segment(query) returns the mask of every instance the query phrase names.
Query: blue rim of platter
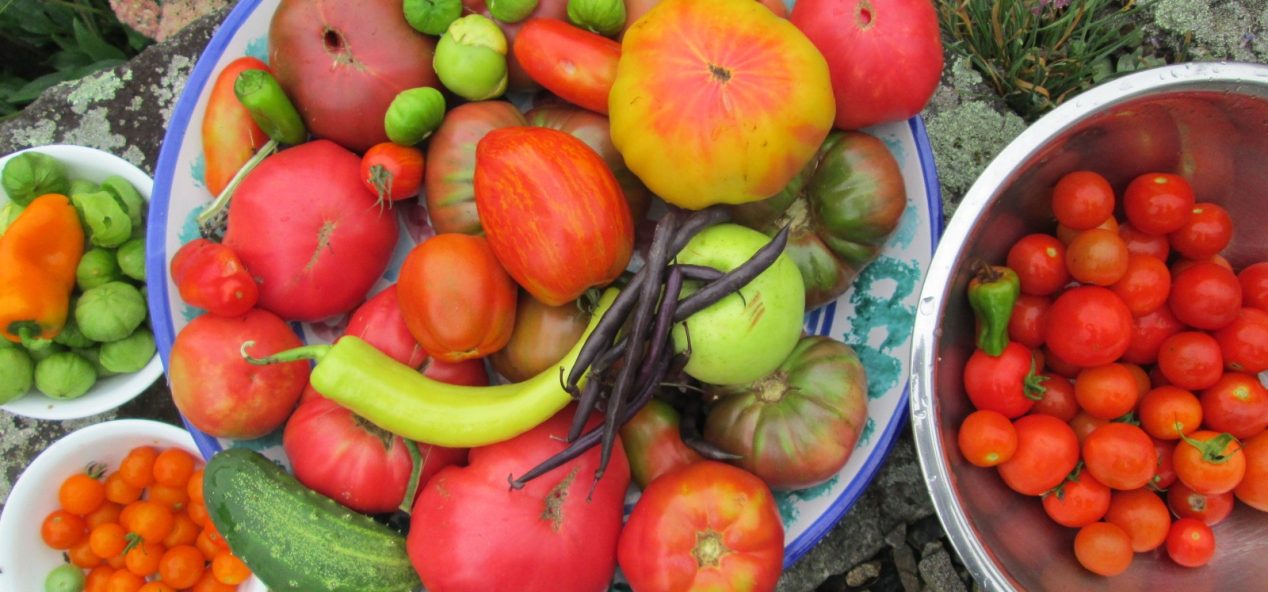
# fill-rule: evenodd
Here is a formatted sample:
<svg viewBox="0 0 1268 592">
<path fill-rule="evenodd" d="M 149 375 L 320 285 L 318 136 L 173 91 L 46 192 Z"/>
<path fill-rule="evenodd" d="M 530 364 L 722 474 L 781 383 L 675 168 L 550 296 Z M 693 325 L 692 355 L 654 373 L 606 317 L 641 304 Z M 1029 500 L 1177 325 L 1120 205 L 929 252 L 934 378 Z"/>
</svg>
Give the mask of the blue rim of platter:
<svg viewBox="0 0 1268 592">
<path fill-rule="evenodd" d="M 261 0 L 243 0 L 230 13 L 214 35 L 196 63 L 173 113 L 164 138 L 157 165 L 147 228 L 147 247 L 146 271 L 150 281 L 148 296 L 150 310 L 164 313 L 151 316 L 155 338 L 165 370 L 169 367 L 169 357 L 175 333 L 170 317 L 169 296 L 166 278 L 166 232 L 171 189 L 179 151 L 201 92 L 211 77 L 218 61 L 230 41 Z M 877 474 L 897 440 L 898 433 L 906 423 L 909 388 L 905 385 L 895 410 L 880 437 L 880 441 L 855 478 L 816 521 L 785 548 L 784 569 L 788 569 L 817 544 L 859 499 Z M 923 121 L 917 116 L 909 119 L 908 124 L 918 151 L 930 216 L 931 253 L 937 247 L 943 228 L 941 194 L 931 147 Z M 208 458 L 223 448 L 218 441 L 189 424 L 182 414 L 181 419 L 204 457 Z M 815 328 L 814 334 L 826 334 L 831 328 L 836 302 L 826 305 L 819 314 L 823 324 Z"/>
</svg>

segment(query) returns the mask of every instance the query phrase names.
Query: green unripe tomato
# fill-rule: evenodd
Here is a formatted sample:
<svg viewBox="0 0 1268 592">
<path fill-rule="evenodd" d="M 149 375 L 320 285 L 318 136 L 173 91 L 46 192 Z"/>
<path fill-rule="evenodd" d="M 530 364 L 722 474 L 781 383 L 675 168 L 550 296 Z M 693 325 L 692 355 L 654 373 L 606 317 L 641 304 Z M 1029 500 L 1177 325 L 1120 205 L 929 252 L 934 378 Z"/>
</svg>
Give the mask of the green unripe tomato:
<svg viewBox="0 0 1268 592">
<path fill-rule="evenodd" d="M 124 339 L 102 344 L 99 350 L 98 362 L 102 368 L 112 373 L 130 373 L 138 371 L 148 364 L 153 357 L 156 350 L 155 341 L 150 331 L 140 328 Z"/>
<path fill-rule="evenodd" d="M 0 350 L 0 404 L 5 404 L 22 396 L 30 390 L 34 382 L 34 362 L 31 357 L 24 349 L 17 347 L 6 347 Z M 0 340 L 9 343 L 6 339 Z"/>
<path fill-rule="evenodd" d="M 67 194 L 70 189 L 70 182 L 63 164 L 50 155 L 29 151 L 13 156 L 5 165 L 0 175 L 0 184 L 11 201 L 21 206 L 25 206 L 38 197 L 50 193 Z"/>
<path fill-rule="evenodd" d="M 80 296 L 74 310 L 75 320 L 83 334 L 94 341 L 105 343 L 122 339 L 132 334 L 146 318 L 147 312 L 145 299 L 137 288 L 125 282 L 113 281 L 86 291 Z"/>
<path fill-rule="evenodd" d="M 440 91 L 431 87 L 419 87 L 405 90 L 398 94 L 390 104 L 385 116 L 384 124 L 386 133 L 392 142 L 404 146 L 411 146 L 417 144 L 427 138 L 440 126 L 446 111 L 446 102 Z"/>
<path fill-rule="evenodd" d="M 145 265 L 145 238 L 133 238 L 120 246 L 116 253 L 118 267 L 123 274 L 135 280 L 142 281 L 146 280 Z"/>
<path fill-rule="evenodd" d="M 88 392 L 96 382 L 97 374 L 92 362 L 73 352 L 65 351 L 53 355 L 37 363 L 35 367 L 34 380 L 36 388 L 47 396 L 58 399 L 74 399 L 82 396 Z"/>
<path fill-rule="evenodd" d="M 414 29 L 425 34 L 437 36 L 441 35 L 448 29 L 451 24 L 461 16 L 463 6 L 461 0 L 403 0 L 403 6 L 404 14 L 407 21 Z"/>
<path fill-rule="evenodd" d="M 86 578 L 82 570 L 72 564 L 63 564 L 50 571 L 45 581 L 44 588 L 45 592 L 80 592 L 84 589 Z"/>
<path fill-rule="evenodd" d="M 627 17 L 627 13 L 624 0 L 569 0 L 567 4 L 567 13 L 569 21 L 581 28 L 609 37 L 615 37 L 624 27 Z"/>
<path fill-rule="evenodd" d="M 507 23 L 517 23 L 527 18 L 538 7 L 538 0 L 488 0 L 486 4 L 490 13 L 495 19 Z"/>
<path fill-rule="evenodd" d="M 489 99 L 504 94 L 508 84 L 507 41 L 503 31 L 490 19 L 478 14 L 471 14 L 456 20 L 437 43 L 433 64 L 436 74 L 447 89 L 464 98 L 473 101 Z"/>
<path fill-rule="evenodd" d="M 84 253 L 76 269 L 76 281 L 80 290 L 85 291 L 112 281 L 121 280 L 123 276 L 118 264 L 115 251 L 110 249 L 94 248 Z"/>
</svg>

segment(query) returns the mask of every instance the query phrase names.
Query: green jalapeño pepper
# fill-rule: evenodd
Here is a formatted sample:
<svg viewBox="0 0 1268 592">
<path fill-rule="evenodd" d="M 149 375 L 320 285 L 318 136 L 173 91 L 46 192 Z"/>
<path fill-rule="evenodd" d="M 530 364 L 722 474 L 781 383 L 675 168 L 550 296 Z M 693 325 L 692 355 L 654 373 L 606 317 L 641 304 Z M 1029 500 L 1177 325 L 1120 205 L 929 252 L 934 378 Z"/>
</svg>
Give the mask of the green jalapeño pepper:
<svg viewBox="0 0 1268 592">
<path fill-rule="evenodd" d="M 512 438 L 533 428 L 551 417 L 571 402 L 572 397 L 563 387 L 561 377 L 569 374 L 585 341 L 614 300 L 618 291 L 613 289 L 604 293 L 584 333 L 559 363 L 523 382 L 484 387 L 456 386 L 429 379 L 413 368 L 398 362 L 355 336 L 345 336 L 332 345 L 309 345 L 262 358 L 254 358 L 246 354 L 253 342 L 243 343 L 243 355 L 250 363 L 265 364 L 315 358 L 317 363 L 310 377 L 311 384 L 317 392 L 386 430 L 409 440 L 455 448 L 483 446 Z"/>
<path fill-rule="evenodd" d="M 978 321 L 977 340 L 977 347 L 992 356 L 999 356 L 1009 342 L 1008 327 L 1012 312 L 1020 293 L 1020 285 L 1018 275 L 1006 266 L 992 266 L 980 261 L 975 266 L 975 273 L 968 285 L 968 299 Z"/>
</svg>

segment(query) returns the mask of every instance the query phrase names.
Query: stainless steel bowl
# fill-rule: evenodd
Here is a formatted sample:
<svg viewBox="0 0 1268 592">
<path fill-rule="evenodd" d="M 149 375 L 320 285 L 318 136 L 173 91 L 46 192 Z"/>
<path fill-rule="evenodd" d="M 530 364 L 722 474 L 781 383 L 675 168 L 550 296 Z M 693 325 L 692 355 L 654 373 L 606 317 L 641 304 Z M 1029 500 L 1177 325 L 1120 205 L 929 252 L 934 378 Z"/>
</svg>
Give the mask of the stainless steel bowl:
<svg viewBox="0 0 1268 592">
<path fill-rule="evenodd" d="M 972 186 L 947 227 L 924 283 L 914 329 L 910 413 L 922 468 L 938 514 L 954 546 L 975 578 L 989 590 L 1187 590 L 1268 590 L 1268 563 L 1260 559 L 1268 549 L 1268 515 L 1240 506 L 1230 518 L 1215 527 L 1217 550 L 1214 560 L 1202 569 L 1184 569 L 1172 563 L 1161 550 L 1136 556 L 1128 572 L 1111 579 L 1093 575 L 1079 567 L 1072 553 L 1075 530 L 1058 526 L 1045 516 L 1038 498 L 1026 498 L 1006 489 L 994 470 L 976 468 L 961 458 L 956 439 L 958 424 L 972 410 L 962 388 L 962 368 L 972 350 L 973 317 L 965 297 L 970 262 L 978 258 L 1002 263 L 1011 243 L 1027 233 L 1054 229 L 1049 207 L 1050 189 L 1062 173 L 1085 168 L 1104 174 L 1120 193 L 1131 177 L 1154 170 L 1182 173 L 1194 187 L 1198 200 L 1219 203 L 1230 210 L 1235 226 L 1234 242 L 1224 253 L 1236 268 L 1268 258 L 1268 238 L 1263 234 L 1268 217 L 1268 67 L 1247 64 L 1205 63 L 1165 67 L 1129 75 L 1087 91 L 1040 119 L 1003 150 Z"/>
</svg>

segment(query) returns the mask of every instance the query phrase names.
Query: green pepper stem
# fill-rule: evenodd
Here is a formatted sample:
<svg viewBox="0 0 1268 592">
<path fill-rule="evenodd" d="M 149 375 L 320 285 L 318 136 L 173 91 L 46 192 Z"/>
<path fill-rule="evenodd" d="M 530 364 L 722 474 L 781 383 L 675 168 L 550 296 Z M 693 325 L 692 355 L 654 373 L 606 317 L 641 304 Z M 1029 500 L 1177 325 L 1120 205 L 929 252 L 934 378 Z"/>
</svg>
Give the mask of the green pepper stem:
<svg viewBox="0 0 1268 592">
<path fill-rule="evenodd" d="M 255 340 L 248 340 L 241 345 L 240 354 L 244 360 L 253 365 L 266 365 L 306 360 L 314 360 L 319 363 L 332 347 L 331 345 L 308 345 L 295 348 L 260 358 L 254 357 L 247 353 L 247 349 L 255 345 Z"/>
<path fill-rule="evenodd" d="M 208 207 L 198 214 L 196 221 L 200 227 L 205 227 L 215 219 L 228 205 L 233 194 L 244 178 L 267 157 L 278 150 L 279 143 L 275 140 L 271 139 L 266 143 L 237 172 L 224 189 Z"/>
<path fill-rule="evenodd" d="M 411 440 L 403 439 L 404 442 L 411 459 L 412 467 L 407 488 L 404 496 L 399 507 L 400 510 L 407 513 L 411 512 L 414 498 L 417 494 L 420 476 L 426 460 L 422 456 L 416 443 Z"/>
</svg>

